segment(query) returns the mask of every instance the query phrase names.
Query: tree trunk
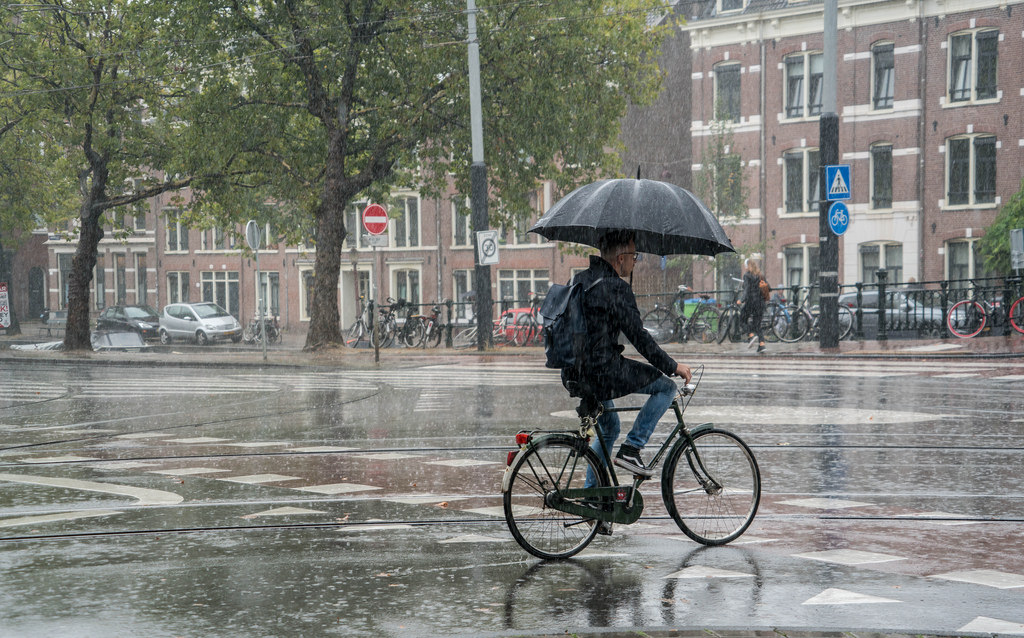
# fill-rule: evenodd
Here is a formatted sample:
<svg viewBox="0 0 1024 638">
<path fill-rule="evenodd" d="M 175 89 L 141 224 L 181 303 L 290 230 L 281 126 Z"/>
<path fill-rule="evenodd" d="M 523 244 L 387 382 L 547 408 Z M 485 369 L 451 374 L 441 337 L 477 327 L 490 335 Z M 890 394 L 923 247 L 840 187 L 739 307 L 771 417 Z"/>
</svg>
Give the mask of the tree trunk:
<svg viewBox="0 0 1024 638">
<path fill-rule="evenodd" d="M 77 247 L 72 263 L 72 269 L 69 277 L 68 310 L 65 335 L 63 346 L 65 351 L 84 350 L 92 350 L 89 309 L 90 286 L 97 259 L 98 245 L 105 234 L 100 223 L 106 199 L 105 192 L 107 173 L 105 164 L 97 163 L 91 170 L 92 182 L 84 197 L 79 214 L 81 224 Z"/>
<path fill-rule="evenodd" d="M 341 148 L 341 133 L 336 130 L 329 132 L 329 146 L 323 195 L 315 216 L 317 225 L 315 267 L 310 323 L 304 350 L 314 350 L 330 344 L 338 344 L 343 342 L 338 303 L 338 287 L 343 243 L 346 236 L 344 208 L 352 194 L 345 194 L 344 164 Z"/>
</svg>

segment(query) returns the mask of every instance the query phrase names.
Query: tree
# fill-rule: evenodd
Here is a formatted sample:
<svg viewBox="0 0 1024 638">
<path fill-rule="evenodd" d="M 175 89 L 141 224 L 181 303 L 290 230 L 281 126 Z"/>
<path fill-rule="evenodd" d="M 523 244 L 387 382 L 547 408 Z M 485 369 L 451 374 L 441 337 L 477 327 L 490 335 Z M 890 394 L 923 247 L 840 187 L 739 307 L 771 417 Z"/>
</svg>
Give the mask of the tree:
<svg viewBox="0 0 1024 638">
<path fill-rule="evenodd" d="M 710 124 L 711 133 L 708 137 L 702 153 L 701 168 L 696 177 L 695 182 L 696 191 L 716 214 L 722 224 L 741 222 L 749 213 L 748 199 L 749 191 L 744 180 L 742 156 L 732 151 L 733 136 L 732 131 L 732 123 L 720 101 L 716 106 L 716 117 Z"/>
<path fill-rule="evenodd" d="M 465 5 L 461 1 L 343 0 L 328 3 L 299 0 L 267 0 L 256 4 L 230 0 L 217 4 L 190 0 L 177 3 L 169 22 L 193 45 L 187 57 L 209 62 L 190 71 L 199 98 L 185 117 L 188 153 L 181 156 L 180 173 L 193 174 L 207 164 L 232 157 L 249 171 L 246 179 L 211 187 L 194 206 L 233 224 L 242 221 L 238 194 L 248 190 L 290 205 L 294 223 L 313 235 L 316 247 L 312 316 L 305 346 L 308 350 L 341 341 L 337 294 L 347 206 L 359 198 L 382 200 L 395 185 L 415 186 L 426 196 L 442 193 L 451 175 L 459 193 L 469 193 L 470 138 Z M 629 102 L 641 104 L 652 100 L 661 81 L 654 60 L 663 30 L 647 28 L 646 16 L 663 5 L 657 0 L 556 0 L 545 3 L 482 2 L 478 18 L 486 159 L 488 164 L 492 223 L 513 222 L 531 213 L 525 195 L 542 179 L 553 179 L 561 190 L 586 179 L 615 172 L 619 119 Z"/>
<path fill-rule="evenodd" d="M 1024 180 L 1021 189 L 1011 197 L 1009 201 L 1004 205 L 991 225 L 987 228 L 984 236 L 979 243 L 979 252 L 983 257 L 986 270 L 993 273 L 1011 273 L 1010 230 L 1024 228 Z"/>
<path fill-rule="evenodd" d="M 74 190 L 77 211 L 72 214 L 65 203 L 50 211 L 50 223 L 62 226 L 71 221 L 68 234 L 78 240 L 68 284 L 65 350 L 90 349 L 89 291 L 104 225 L 117 226 L 113 212 L 165 192 L 182 189 L 193 183 L 193 176 L 168 176 L 163 170 L 175 153 L 175 138 L 180 119 L 178 111 L 193 95 L 175 89 L 170 43 L 157 39 L 157 27 L 167 23 L 167 3 L 139 3 L 126 0 L 83 0 L 68 6 L 59 0 L 42 0 L 33 4 L 0 4 L 0 72 L 9 80 L 9 96 L 20 96 L 27 111 L 35 115 L 24 133 L 39 141 L 39 162 L 53 183 L 39 188 L 52 195 Z"/>
</svg>

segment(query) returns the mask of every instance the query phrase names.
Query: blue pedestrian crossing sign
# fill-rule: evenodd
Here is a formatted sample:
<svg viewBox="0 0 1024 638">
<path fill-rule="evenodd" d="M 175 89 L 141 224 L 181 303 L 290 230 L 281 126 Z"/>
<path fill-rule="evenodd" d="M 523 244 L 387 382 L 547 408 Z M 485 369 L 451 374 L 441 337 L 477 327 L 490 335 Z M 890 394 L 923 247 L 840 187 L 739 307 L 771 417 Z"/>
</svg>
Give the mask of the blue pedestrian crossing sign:
<svg viewBox="0 0 1024 638">
<path fill-rule="evenodd" d="M 829 227 L 835 235 L 840 236 L 844 234 L 848 228 L 850 220 L 849 210 L 845 204 L 841 202 L 835 202 L 830 205 L 828 212 L 828 217 Z"/>
<path fill-rule="evenodd" d="M 825 167 L 826 171 L 827 200 L 831 201 L 840 200 L 849 200 L 851 196 L 850 165 L 829 165 Z"/>
</svg>

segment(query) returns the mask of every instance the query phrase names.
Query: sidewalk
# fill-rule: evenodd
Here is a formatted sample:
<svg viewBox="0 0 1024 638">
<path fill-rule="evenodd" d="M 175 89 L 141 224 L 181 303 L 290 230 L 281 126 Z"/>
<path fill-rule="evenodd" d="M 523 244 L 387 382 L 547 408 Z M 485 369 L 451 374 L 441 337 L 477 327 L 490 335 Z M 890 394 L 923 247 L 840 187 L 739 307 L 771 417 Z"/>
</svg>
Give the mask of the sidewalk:
<svg viewBox="0 0 1024 638">
<path fill-rule="evenodd" d="M 10 345 L 38 343 L 59 340 L 52 337 L 36 337 L 38 325 L 29 323 L 21 336 L 0 335 L 0 360 L 38 360 L 189 364 L 263 365 L 366 368 L 382 365 L 390 367 L 462 360 L 491 361 L 522 357 L 536 359 L 544 356 L 542 347 L 500 346 L 481 353 L 476 348 L 456 349 L 442 347 L 421 349 L 394 347 L 380 350 L 378 361 L 373 349 L 364 346 L 354 349 L 341 346 L 325 348 L 315 352 L 304 352 L 305 332 L 285 332 L 280 343 L 268 347 L 265 361 L 260 345 L 221 343 L 203 347 L 182 342 L 166 346 L 154 343 L 147 350 L 136 352 L 87 352 L 65 353 L 53 350 L 26 351 L 10 349 Z M 896 339 L 885 341 L 841 341 L 838 348 L 823 350 L 816 342 L 768 343 L 766 352 L 760 355 L 744 344 L 724 344 L 674 343 L 665 345 L 665 350 L 677 358 L 695 355 L 770 358 L 786 357 L 915 359 L 1024 358 L 1024 335 L 1015 333 L 1009 336 L 993 336 L 964 339 L 953 338 L 920 340 Z"/>
</svg>

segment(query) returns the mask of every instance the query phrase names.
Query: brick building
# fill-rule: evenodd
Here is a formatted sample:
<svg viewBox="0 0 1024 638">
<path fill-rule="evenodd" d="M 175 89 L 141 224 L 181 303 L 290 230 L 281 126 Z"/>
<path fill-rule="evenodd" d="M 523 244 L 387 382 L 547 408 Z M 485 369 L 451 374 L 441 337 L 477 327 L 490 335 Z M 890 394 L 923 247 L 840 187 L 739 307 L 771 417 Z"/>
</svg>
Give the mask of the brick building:
<svg viewBox="0 0 1024 638">
<path fill-rule="evenodd" d="M 970 279 L 987 273 L 974 248 L 1003 203 L 1020 188 L 1024 155 L 1024 126 L 1019 115 L 1023 107 L 1024 5 L 1004 0 L 839 0 L 837 91 L 840 163 L 852 166 L 851 224 L 840 242 L 840 284 L 873 283 L 877 269 L 887 269 L 890 282 Z M 816 283 L 818 272 L 818 145 L 823 69 L 823 2 L 803 0 L 716 0 L 687 5 L 688 23 L 681 27 L 691 38 L 692 54 L 694 171 L 706 170 L 701 158 L 713 140 L 716 103 L 730 122 L 731 152 L 741 155 L 750 214 L 729 230 L 735 245 L 761 247 L 768 279 L 783 285 Z"/>
</svg>

